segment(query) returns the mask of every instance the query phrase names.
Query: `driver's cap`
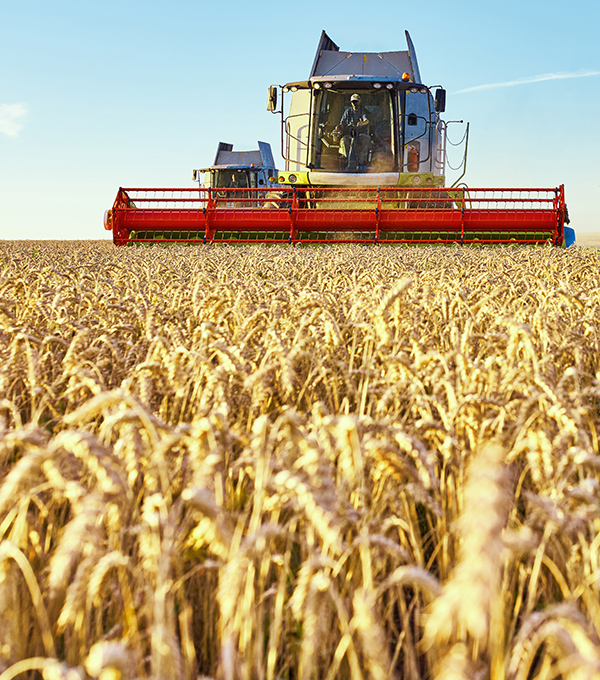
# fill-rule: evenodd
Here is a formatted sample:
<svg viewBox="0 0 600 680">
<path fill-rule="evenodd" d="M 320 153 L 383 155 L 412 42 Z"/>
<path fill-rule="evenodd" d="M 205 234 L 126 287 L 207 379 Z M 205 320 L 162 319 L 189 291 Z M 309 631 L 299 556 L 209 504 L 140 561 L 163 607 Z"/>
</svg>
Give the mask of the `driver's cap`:
<svg viewBox="0 0 600 680">
<path fill-rule="evenodd" d="M 351 97 L 351 101 L 360 101 L 361 97 L 358 93 L 354 93 Z"/>
</svg>

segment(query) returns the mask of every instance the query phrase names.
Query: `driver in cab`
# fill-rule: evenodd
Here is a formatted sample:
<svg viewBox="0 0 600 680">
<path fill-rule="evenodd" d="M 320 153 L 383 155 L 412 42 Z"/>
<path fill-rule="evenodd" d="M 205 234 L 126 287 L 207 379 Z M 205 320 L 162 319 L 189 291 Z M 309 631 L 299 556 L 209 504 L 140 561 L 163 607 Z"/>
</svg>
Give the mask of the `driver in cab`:
<svg viewBox="0 0 600 680">
<path fill-rule="evenodd" d="M 333 131 L 334 138 L 338 139 L 340 144 L 339 152 L 342 159 L 342 170 L 347 168 L 350 160 L 355 160 L 356 164 L 360 167 L 364 167 L 367 163 L 370 144 L 369 127 L 370 123 L 367 110 L 361 105 L 361 94 L 355 93 L 351 96 L 350 105 L 344 112 L 339 123 Z M 351 159 L 351 155 L 356 158 Z"/>
</svg>

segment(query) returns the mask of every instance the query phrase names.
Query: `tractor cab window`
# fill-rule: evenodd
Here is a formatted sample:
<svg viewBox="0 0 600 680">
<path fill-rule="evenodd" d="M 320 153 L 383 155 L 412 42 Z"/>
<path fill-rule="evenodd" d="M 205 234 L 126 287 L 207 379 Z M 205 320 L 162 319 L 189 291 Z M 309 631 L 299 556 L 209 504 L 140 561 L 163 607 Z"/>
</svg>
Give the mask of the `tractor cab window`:
<svg viewBox="0 0 600 680">
<path fill-rule="evenodd" d="M 311 155 L 310 161 L 314 170 L 333 171 L 359 171 L 385 172 L 394 170 L 394 148 L 392 96 L 390 90 L 370 88 L 366 89 L 326 89 L 314 90 Z"/>
<path fill-rule="evenodd" d="M 413 87 L 405 92 L 399 94 L 400 106 L 404 114 L 401 118 L 401 133 L 404 145 L 404 149 L 402 169 L 406 172 L 432 171 L 432 155 L 430 151 L 430 135 L 433 106 L 433 100 L 431 95 L 426 89 Z"/>
<path fill-rule="evenodd" d="M 428 123 L 431 116 L 430 95 L 425 91 L 417 91 L 416 87 L 406 92 L 404 110 L 405 115 L 404 138 L 405 144 L 414 140 L 425 138 L 428 132 Z"/>
<path fill-rule="evenodd" d="M 214 171 L 214 186 L 217 188 L 248 188 L 249 185 L 248 180 L 248 174 L 246 171 L 232 170 L 221 170 L 217 171 Z"/>
</svg>

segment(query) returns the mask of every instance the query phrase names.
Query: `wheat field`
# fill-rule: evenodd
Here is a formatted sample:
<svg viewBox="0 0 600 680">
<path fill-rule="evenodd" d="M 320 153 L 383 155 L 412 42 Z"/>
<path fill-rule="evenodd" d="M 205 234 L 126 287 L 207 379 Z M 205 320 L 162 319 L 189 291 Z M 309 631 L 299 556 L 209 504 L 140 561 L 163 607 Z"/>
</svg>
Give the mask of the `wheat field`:
<svg viewBox="0 0 600 680">
<path fill-rule="evenodd" d="M 534 680 L 600 678 L 600 322 L 599 251 L 585 249 L 440 247 L 143 247 L 118 249 L 107 242 L 14 242 L 0 244 L 0 680 L 42 677 L 46 680 L 191 680 L 211 678 L 221 680 Z"/>
</svg>

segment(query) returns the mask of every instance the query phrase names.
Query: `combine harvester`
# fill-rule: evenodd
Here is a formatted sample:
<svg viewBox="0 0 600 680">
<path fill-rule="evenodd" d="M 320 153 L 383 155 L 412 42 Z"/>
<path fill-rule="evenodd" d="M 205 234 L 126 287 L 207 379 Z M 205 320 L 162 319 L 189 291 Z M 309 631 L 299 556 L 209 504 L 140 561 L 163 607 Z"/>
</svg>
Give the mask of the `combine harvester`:
<svg viewBox="0 0 600 680">
<path fill-rule="evenodd" d="M 259 141 L 258 150 L 237 152 L 233 151 L 233 145 L 223 142 L 219 143 L 213 165 L 208 168 L 194 169 L 192 175 L 194 181 L 198 181 L 201 189 L 204 175 L 204 186 L 217 189 L 217 195 L 222 198 L 227 195 L 226 189 L 255 189 L 275 186 L 277 172 L 270 145 Z"/>
<path fill-rule="evenodd" d="M 434 92 L 422 82 L 412 41 L 406 31 L 407 50 L 381 53 L 343 52 L 323 31 L 308 80 L 269 87 L 267 110 L 281 115 L 281 150 L 286 170 L 276 173 L 269 145 L 259 142 L 259 152 L 250 152 L 236 165 L 231 145 L 220 144 L 214 166 L 203 170 L 210 180 L 195 189 L 120 189 L 112 209 L 105 214 L 105 229 L 112 230 L 114 243 L 162 242 L 381 243 L 505 243 L 571 245 L 575 242 L 574 231 L 565 225 L 568 220 L 563 188 L 472 188 L 457 183 L 464 177 L 468 139 L 468 124 L 464 139 L 463 176 L 450 187 L 446 186 L 445 171 L 448 124 L 439 117 L 445 111 L 446 91 L 439 87 Z M 244 187 L 224 186 L 222 180 L 235 167 L 236 174 L 246 173 Z M 284 98 L 289 93 L 292 99 L 286 108 Z"/>
</svg>

